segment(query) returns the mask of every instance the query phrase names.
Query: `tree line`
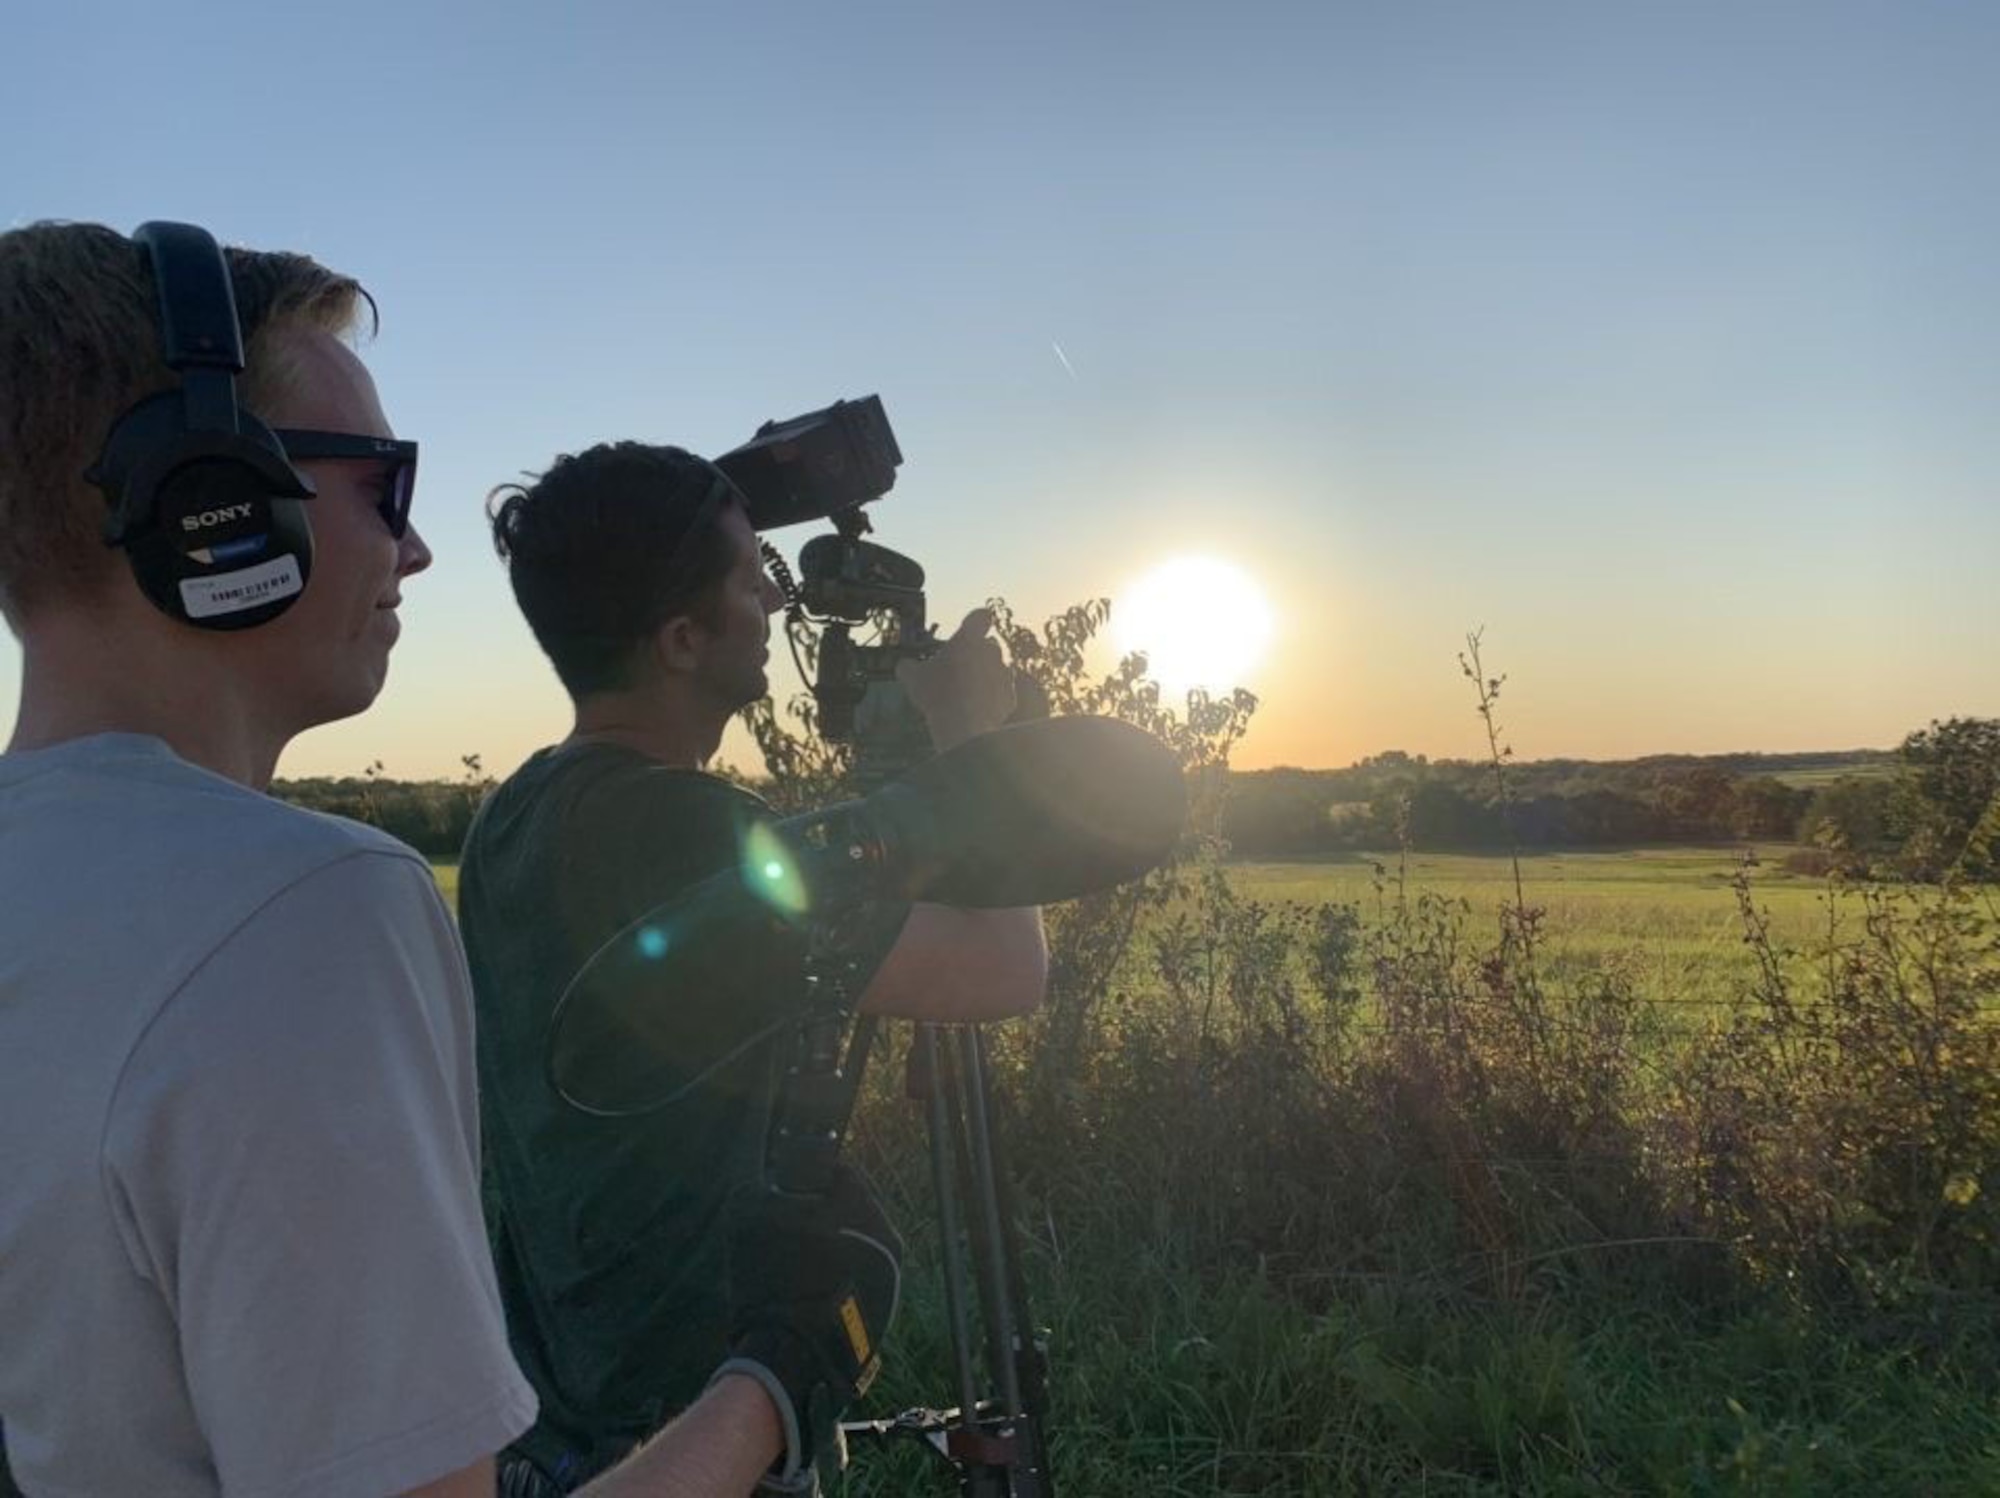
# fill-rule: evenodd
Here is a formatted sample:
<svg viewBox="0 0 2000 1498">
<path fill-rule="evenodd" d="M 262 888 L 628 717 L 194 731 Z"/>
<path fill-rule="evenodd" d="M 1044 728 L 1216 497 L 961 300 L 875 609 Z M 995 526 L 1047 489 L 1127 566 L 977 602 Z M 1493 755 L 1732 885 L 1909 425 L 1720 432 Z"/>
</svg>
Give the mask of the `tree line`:
<svg viewBox="0 0 2000 1498">
<path fill-rule="evenodd" d="M 1227 771 L 1220 832 L 1235 856 L 1252 858 L 1312 856 L 1407 845 L 1425 851 L 1713 842 L 1802 845 L 1801 866 L 1883 877 L 2000 879 L 2000 719 L 1950 718 L 1908 734 L 1896 750 L 1794 755 L 1654 756 L 1623 762 L 1563 760 L 1494 764 L 1388 751 L 1339 770 Z M 357 776 L 279 781 L 273 792 L 296 804 L 369 822 L 431 857 L 456 857 L 477 807 L 493 784 L 474 754 L 458 780 L 404 781 L 387 778 L 378 762 Z"/>
<path fill-rule="evenodd" d="M 1398 751 L 1374 755 L 1341 770 L 1280 769 L 1231 773 L 1221 832 L 1235 855 L 1248 857 L 1308 856 L 1405 845 L 1425 851 L 1711 842 L 1804 844 L 1800 863 L 1857 874 L 1934 880 L 1952 874 L 1975 879 L 2000 878 L 2000 719 L 1950 718 L 1908 734 L 1896 750 L 1796 755 L 1654 756 L 1623 762 L 1430 760 Z"/>
<path fill-rule="evenodd" d="M 479 754 L 461 756 L 464 773 L 459 780 L 404 781 L 388 778 L 379 760 L 356 776 L 274 780 L 271 791 L 278 798 L 313 811 L 350 818 L 379 828 L 430 858 L 457 859 L 476 811 L 496 782 L 484 772 Z"/>
</svg>

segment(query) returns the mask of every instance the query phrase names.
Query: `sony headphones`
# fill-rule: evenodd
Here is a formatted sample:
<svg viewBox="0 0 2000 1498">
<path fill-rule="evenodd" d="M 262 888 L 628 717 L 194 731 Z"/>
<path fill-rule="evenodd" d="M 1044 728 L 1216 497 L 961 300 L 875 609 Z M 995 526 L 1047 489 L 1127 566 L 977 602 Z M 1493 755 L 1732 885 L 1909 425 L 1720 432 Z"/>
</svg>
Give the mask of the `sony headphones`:
<svg viewBox="0 0 2000 1498">
<path fill-rule="evenodd" d="M 312 537 L 304 503 L 315 491 L 268 427 L 237 404 L 234 379 L 246 367 L 232 284 L 223 253 L 209 232 L 187 223 L 147 222 L 131 236 L 148 254 L 158 296 L 164 360 L 179 377 L 179 388 L 147 397 L 120 415 L 86 478 L 104 492 L 111 508 L 104 529 L 106 544 L 122 548 L 142 593 L 167 615 L 202 629 L 235 630 L 262 624 L 285 612 L 305 589 L 312 565 Z"/>
</svg>

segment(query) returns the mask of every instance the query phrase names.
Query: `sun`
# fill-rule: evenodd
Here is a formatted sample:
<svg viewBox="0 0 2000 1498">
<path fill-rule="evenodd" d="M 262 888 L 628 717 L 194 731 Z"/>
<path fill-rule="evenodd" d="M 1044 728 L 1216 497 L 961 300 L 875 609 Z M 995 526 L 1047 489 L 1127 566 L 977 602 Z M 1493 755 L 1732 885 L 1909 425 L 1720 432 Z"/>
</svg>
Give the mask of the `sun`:
<svg viewBox="0 0 2000 1498">
<path fill-rule="evenodd" d="M 1262 659 L 1273 635 L 1274 615 L 1264 591 L 1245 571 L 1213 556 L 1195 555 L 1171 559 L 1152 569 L 1112 598 L 1112 637 L 1121 654 L 1142 650 L 1148 657 L 1150 675 L 1167 691 L 1178 693 L 1198 687 L 1215 692 L 1237 688 Z"/>
</svg>

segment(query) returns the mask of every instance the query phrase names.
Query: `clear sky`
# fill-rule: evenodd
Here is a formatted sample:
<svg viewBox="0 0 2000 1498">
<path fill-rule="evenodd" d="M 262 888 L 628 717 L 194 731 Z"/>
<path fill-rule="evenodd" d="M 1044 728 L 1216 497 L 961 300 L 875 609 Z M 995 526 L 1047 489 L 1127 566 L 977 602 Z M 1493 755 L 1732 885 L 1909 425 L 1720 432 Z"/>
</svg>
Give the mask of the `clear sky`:
<svg viewBox="0 0 2000 1498">
<path fill-rule="evenodd" d="M 1509 683 L 1503 711 L 1522 757 L 1886 746 L 1936 715 L 2000 715 L 2000 193 L 1995 190 L 2000 9 L 1986 3 L 1429 3 L 589 4 L 110 5 L 73 0 L 10 11 L 0 105 L 0 217 L 198 221 L 233 243 L 306 250 L 370 286 L 384 321 L 367 353 L 398 431 L 424 444 L 416 515 L 438 562 L 409 586 L 390 688 L 372 713 L 299 739 L 279 772 L 456 776 L 464 753 L 501 772 L 567 728 L 566 705 L 514 609 L 481 516 L 488 488 L 596 440 L 630 436 L 722 451 L 768 419 L 879 391 L 907 456 L 896 490 L 876 507 L 876 538 L 924 562 L 938 619 L 998 593 L 1035 621 L 1183 555 L 1226 559 L 1261 584 L 1273 617 L 1270 651 L 1241 681 L 1264 699 L 1238 764 L 1338 765 L 1380 749 L 1471 756 L 1480 728 L 1453 657 L 1475 625 Z M 0 643 L 0 728 L 11 722 L 20 654 Z"/>
</svg>

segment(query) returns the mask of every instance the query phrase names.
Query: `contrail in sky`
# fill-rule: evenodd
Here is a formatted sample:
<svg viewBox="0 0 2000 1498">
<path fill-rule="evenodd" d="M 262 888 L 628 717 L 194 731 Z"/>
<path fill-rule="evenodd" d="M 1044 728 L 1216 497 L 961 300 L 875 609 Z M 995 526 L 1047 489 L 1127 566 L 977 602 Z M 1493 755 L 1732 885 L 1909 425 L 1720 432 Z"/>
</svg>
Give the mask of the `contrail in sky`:
<svg viewBox="0 0 2000 1498">
<path fill-rule="evenodd" d="M 1073 382 L 1077 380 L 1076 372 L 1058 341 L 1051 340 L 1051 347 L 1056 357 Z"/>
</svg>

